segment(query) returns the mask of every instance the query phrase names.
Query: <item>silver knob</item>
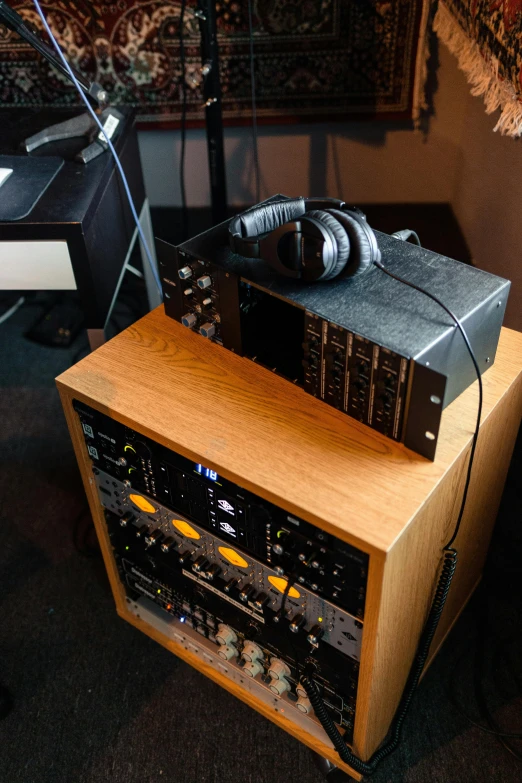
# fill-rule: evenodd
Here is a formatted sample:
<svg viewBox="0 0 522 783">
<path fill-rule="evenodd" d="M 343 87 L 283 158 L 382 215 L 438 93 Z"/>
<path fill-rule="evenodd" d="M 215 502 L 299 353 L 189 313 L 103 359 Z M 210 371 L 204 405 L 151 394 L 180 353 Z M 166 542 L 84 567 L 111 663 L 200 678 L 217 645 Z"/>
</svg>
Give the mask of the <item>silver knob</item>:
<svg viewBox="0 0 522 783">
<path fill-rule="evenodd" d="M 242 656 L 246 661 L 255 662 L 261 659 L 262 660 L 264 656 L 262 649 L 258 645 L 253 642 L 248 641 L 245 644 L 242 651 Z"/>
<path fill-rule="evenodd" d="M 231 627 L 227 625 L 223 624 L 218 624 L 218 631 L 216 635 L 216 639 L 219 644 L 224 645 L 233 645 L 237 641 L 237 637 L 235 633 Z"/>
<path fill-rule="evenodd" d="M 181 321 L 184 326 L 189 328 L 193 328 L 196 324 L 197 322 L 197 318 L 195 314 L 193 313 L 188 313 L 182 317 Z"/>
<path fill-rule="evenodd" d="M 201 277 L 197 280 L 197 284 L 199 288 L 204 289 L 209 288 L 212 284 L 212 280 L 210 276 L 206 275 Z"/>
<path fill-rule="evenodd" d="M 238 652 L 236 648 L 232 645 L 222 645 L 218 651 L 218 656 L 224 660 L 229 660 L 234 657 L 238 657 Z"/>
<path fill-rule="evenodd" d="M 200 331 L 201 335 L 207 338 L 213 337 L 216 331 L 215 324 L 208 322 L 200 327 Z"/>
<path fill-rule="evenodd" d="M 297 709 L 301 711 L 302 713 L 307 714 L 312 711 L 312 707 L 311 703 L 308 698 L 300 696 L 297 701 L 296 704 Z"/>
<path fill-rule="evenodd" d="M 276 680 L 284 677 L 290 674 L 290 669 L 286 663 L 280 659 L 272 658 L 269 670 L 269 674 L 272 679 Z"/>
<path fill-rule="evenodd" d="M 117 465 L 124 467 L 127 465 L 127 460 L 123 457 L 119 457 L 116 462 L 117 462 Z"/>
<path fill-rule="evenodd" d="M 280 696 L 286 691 L 290 690 L 289 682 L 286 679 L 282 678 L 277 680 L 273 680 L 270 685 L 270 690 Z"/>
<path fill-rule="evenodd" d="M 188 266 L 184 266 L 186 267 L 181 268 L 178 273 L 180 278 L 184 280 L 189 279 L 192 275 L 192 269 Z"/>
<path fill-rule="evenodd" d="M 284 551 L 284 550 L 281 544 L 277 543 L 272 546 L 272 548 L 273 552 L 277 555 L 282 555 Z"/>
<path fill-rule="evenodd" d="M 242 666 L 242 671 L 247 675 L 254 678 L 263 671 L 263 666 L 257 661 L 247 661 L 243 667 Z"/>
</svg>

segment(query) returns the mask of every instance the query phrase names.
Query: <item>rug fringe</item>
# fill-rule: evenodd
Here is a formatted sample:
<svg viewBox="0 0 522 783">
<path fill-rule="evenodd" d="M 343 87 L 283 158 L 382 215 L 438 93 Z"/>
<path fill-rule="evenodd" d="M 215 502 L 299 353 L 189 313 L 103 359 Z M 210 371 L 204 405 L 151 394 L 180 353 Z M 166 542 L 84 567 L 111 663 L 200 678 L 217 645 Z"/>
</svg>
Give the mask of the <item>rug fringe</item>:
<svg viewBox="0 0 522 783">
<path fill-rule="evenodd" d="M 465 73 L 468 81 L 472 86 L 471 92 L 472 96 L 483 96 L 487 115 L 500 108 L 501 112 L 499 119 L 493 130 L 514 138 L 522 136 L 522 105 L 513 86 L 499 76 L 499 61 L 491 55 L 486 59 L 476 42 L 470 39 L 443 2 L 439 2 L 434 21 L 434 30 L 458 61 L 459 69 Z"/>
<path fill-rule="evenodd" d="M 420 25 L 420 38 L 419 38 L 414 80 L 412 115 L 415 130 L 421 129 L 422 123 L 422 115 L 429 109 L 426 96 L 426 86 L 428 74 L 428 63 L 430 52 L 428 29 L 428 22 L 431 11 L 432 0 L 424 0 Z"/>
</svg>

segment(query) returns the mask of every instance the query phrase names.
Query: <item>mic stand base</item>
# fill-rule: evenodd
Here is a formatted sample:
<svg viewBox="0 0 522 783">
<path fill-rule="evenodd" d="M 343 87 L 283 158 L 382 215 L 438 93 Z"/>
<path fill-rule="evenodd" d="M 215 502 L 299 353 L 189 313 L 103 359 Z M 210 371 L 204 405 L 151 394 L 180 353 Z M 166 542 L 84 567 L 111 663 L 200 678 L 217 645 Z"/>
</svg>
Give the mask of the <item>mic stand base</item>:
<svg viewBox="0 0 522 783">
<path fill-rule="evenodd" d="M 44 129 L 25 140 L 21 147 L 28 153 L 48 143 L 69 139 L 85 137 L 90 141 L 89 145 L 76 155 L 77 162 L 87 164 L 101 155 L 108 147 L 104 137 L 99 138 L 100 133 L 98 127 L 89 113 L 85 112 L 67 120 Z M 100 121 L 106 129 L 111 140 L 115 139 L 124 116 L 113 107 L 106 107 L 99 116 Z"/>
</svg>

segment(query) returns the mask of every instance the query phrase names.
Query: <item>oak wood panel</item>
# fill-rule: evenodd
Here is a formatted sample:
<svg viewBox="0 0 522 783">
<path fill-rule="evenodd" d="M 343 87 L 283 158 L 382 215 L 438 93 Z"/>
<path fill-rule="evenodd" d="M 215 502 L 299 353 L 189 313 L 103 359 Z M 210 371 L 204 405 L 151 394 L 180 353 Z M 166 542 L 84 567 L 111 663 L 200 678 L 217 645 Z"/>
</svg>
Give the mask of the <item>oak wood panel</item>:
<svg viewBox="0 0 522 783">
<path fill-rule="evenodd" d="M 369 634 L 371 641 L 362 652 L 354 740 L 365 759 L 373 752 L 385 736 L 399 702 L 431 604 L 443 559 L 442 549 L 452 535 L 460 508 L 469 456 L 469 449 L 460 456 L 453 470 L 449 472 L 386 557 L 379 608 L 368 598 L 367 609 L 372 625 L 365 623 L 364 634 Z M 480 580 L 522 412 L 522 375 L 507 392 L 481 428 L 466 506 L 459 533 L 453 545 L 458 552 L 458 562 L 443 614 L 433 641 L 428 666 Z M 368 649 L 373 641 L 375 648 L 372 652 Z"/>
<path fill-rule="evenodd" d="M 387 551 L 469 443 L 473 429 L 476 391 L 472 386 L 444 412 L 436 462 L 430 462 L 324 404 L 252 362 L 208 342 L 164 316 L 162 306 L 60 376 L 58 383 L 67 385 L 84 401 L 97 400 L 98 408 L 191 459 L 202 458 L 225 477 L 333 533 L 368 552 Z M 484 377 L 485 394 L 484 421 L 520 370 L 518 357 L 522 352 L 522 335 L 504 329 L 496 362 Z M 198 427 L 188 426 L 187 412 Z"/>
<path fill-rule="evenodd" d="M 63 385 L 59 390 L 65 415 L 88 502 L 113 595 L 118 612 L 123 611 L 125 604 L 125 591 L 120 579 L 113 553 L 103 512 L 93 478 L 92 469 L 92 463 L 88 456 L 79 419 L 72 405 L 72 397 Z"/>
</svg>

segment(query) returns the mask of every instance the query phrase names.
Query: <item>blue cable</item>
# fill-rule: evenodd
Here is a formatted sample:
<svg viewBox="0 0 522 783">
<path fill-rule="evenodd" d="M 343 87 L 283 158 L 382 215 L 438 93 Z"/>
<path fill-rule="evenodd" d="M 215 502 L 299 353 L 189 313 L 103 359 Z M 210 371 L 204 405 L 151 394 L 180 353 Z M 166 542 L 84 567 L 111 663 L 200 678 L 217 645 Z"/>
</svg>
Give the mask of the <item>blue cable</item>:
<svg viewBox="0 0 522 783">
<path fill-rule="evenodd" d="M 143 233 L 130 191 L 126 177 L 119 159 L 112 142 L 91 106 L 52 33 L 47 21 L 37 0 L 32 0 L 47 33 L 56 51 L 68 72 L 71 79 L 79 93 L 89 112 L 100 129 L 105 139 L 112 154 L 123 183 L 134 220 L 152 272 L 161 297 L 162 295 L 162 288 L 160 279 L 147 242 Z"/>
</svg>

